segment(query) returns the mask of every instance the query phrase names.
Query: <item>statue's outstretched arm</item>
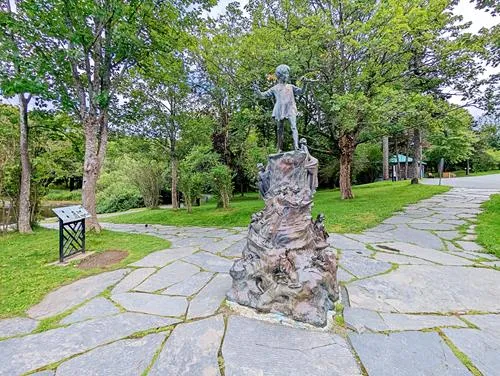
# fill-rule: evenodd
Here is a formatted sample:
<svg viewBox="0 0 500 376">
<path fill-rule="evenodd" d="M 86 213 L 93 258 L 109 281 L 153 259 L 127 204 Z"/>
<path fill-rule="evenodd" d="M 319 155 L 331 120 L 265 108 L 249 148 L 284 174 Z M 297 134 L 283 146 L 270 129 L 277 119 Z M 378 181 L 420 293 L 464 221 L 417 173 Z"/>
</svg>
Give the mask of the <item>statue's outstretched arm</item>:
<svg viewBox="0 0 500 376">
<path fill-rule="evenodd" d="M 273 96 L 274 95 L 272 89 L 272 88 L 263 92 L 261 92 L 259 87 L 257 83 L 253 83 L 252 87 L 256 96 L 262 99 L 268 98 Z"/>
</svg>

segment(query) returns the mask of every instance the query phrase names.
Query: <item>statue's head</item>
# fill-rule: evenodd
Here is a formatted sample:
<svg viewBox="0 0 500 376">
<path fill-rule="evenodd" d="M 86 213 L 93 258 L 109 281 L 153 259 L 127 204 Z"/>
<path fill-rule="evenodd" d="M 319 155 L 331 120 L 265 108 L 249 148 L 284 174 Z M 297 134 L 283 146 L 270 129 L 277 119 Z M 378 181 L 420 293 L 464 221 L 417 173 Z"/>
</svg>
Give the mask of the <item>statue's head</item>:
<svg viewBox="0 0 500 376">
<path fill-rule="evenodd" d="M 263 171 L 264 169 L 264 165 L 261 163 L 259 163 L 258 162 L 257 167 L 259 171 Z"/>
<path fill-rule="evenodd" d="M 319 213 L 321 214 L 318 214 L 318 220 L 321 222 L 323 222 L 325 218 L 325 215 L 323 213 Z"/>
<path fill-rule="evenodd" d="M 286 65 L 282 64 L 283 65 L 279 65 L 276 69 L 276 75 L 279 81 L 283 81 L 284 82 L 288 81 L 288 79 L 290 75 L 290 67 Z"/>
<path fill-rule="evenodd" d="M 299 145 L 307 145 L 307 140 L 305 138 L 301 138 L 299 142 Z"/>
</svg>

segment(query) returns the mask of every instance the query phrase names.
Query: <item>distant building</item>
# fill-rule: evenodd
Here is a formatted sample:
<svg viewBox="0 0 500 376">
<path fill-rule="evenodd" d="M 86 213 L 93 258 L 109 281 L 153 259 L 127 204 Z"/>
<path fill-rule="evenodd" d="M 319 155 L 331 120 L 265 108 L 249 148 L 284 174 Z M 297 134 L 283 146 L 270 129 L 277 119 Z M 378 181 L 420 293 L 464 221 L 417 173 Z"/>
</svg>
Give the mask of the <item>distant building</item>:
<svg viewBox="0 0 500 376">
<path fill-rule="evenodd" d="M 393 180 L 400 180 L 405 178 L 406 175 L 408 178 L 413 164 L 413 158 L 408 156 L 408 167 L 409 171 L 406 174 L 406 155 L 400 154 L 396 155 L 392 155 L 389 159 L 390 171 L 390 178 Z M 424 178 L 425 170 L 426 163 L 422 161 L 420 163 L 420 178 Z"/>
</svg>

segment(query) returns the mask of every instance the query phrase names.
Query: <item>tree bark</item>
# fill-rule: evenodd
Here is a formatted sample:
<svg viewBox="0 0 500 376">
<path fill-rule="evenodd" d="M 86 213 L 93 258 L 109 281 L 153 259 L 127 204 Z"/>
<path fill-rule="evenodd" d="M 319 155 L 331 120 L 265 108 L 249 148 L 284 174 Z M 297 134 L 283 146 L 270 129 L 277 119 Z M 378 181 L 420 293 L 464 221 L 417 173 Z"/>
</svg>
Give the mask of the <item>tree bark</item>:
<svg viewBox="0 0 500 376">
<path fill-rule="evenodd" d="M 172 204 L 172 208 L 176 210 L 179 209 L 178 194 L 178 171 L 177 160 L 174 156 L 171 159 L 171 190 Z"/>
<path fill-rule="evenodd" d="M 408 179 L 408 175 L 409 164 L 408 160 L 409 148 L 409 137 L 411 137 L 407 134 L 406 140 L 405 155 L 405 176 L 404 178 L 405 180 Z"/>
<path fill-rule="evenodd" d="M 85 142 L 85 152 L 83 174 L 82 197 L 83 206 L 89 213 L 91 217 L 87 218 L 86 223 L 86 229 L 92 231 L 100 232 L 101 228 L 98 222 L 96 210 L 96 193 L 97 183 L 105 153 L 107 144 L 107 118 L 104 114 L 100 116 L 94 116 L 90 115 L 84 120 Z"/>
<path fill-rule="evenodd" d="M 341 195 L 341 199 L 351 199 L 355 197 L 352 192 L 351 177 L 351 169 L 353 158 L 354 152 L 356 147 L 354 135 L 350 134 L 345 134 L 340 137 L 339 141 L 340 155 L 340 177 L 339 182 Z"/>
<path fill-rule="evenodd" d="M 32 233 L 31 222 L 30 198 L 31 180 L 31 168 L 29 156 L 28 133 L 28 110 L 29 96 L 27 99 L 23 94 L 19 94 L 18 97 L 19 101 L 20 123 L 20 151 L 21 173 L 19 197 L 18 226 L 18 231 L 21 233 Z"/>
<path fill-rule="evenodd" d="M 401 175 L 402 177 L 401 171 L 402 171 L 401 167 L 401 163 L 399 157 L 400 152 L 399 151 L 399 147 L 398 140 L 395 136 L 395 152 L 397 160 L 396 170 L 397 176 L 397 178 L 393 180 L 401 180 Z"/>
<path fill-rule="evenodd" d="M 412 184 L 419 184 L 420 172 L 421 149 L 421 133 L 419 128 L 414 128 L 413 133 L 413 152 L 412 177 Z"/>
<path fill-rule="evenodd" d="M 383 180 L 389 180 L 389 137 L 387 136 L 383 136 L 383 164 Z"/>
</svg>

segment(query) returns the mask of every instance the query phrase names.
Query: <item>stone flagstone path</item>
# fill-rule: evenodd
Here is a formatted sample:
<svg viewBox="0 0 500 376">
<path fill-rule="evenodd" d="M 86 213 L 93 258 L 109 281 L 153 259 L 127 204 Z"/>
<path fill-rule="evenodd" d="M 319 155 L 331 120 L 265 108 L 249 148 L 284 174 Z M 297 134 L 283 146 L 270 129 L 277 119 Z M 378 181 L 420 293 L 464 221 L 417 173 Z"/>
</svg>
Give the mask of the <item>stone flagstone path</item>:
<svg viewBox="0 0 500 376">
<path fill-rule="evenodd" d="M 227 375 L 347 375 L 471 375 L 465 363 L 470 362 L 475 373 L 500 376 L 500 261 L 495 257 L 484 252 L 474 241 L 474 219 L 480 211 L 480 205 L 495 191 L 489 190 L 454 188 L 448 192 L 409 206 L 378 226 L 360 234 L 333 234 L 328 241 L 340 259 L 339 277 L 342 282 L 345 327 L 337 324 L 326 332 L 281 325 L 238 315 L 224 304 L 225 294 L 232 282 L 228 272 L 234 258 L 239 257 L 245 241 L 246 229 L 182 228 L 166 226 L 105 224 L 106 228 L 127 232 L 152 234 L 172 241 L 172 248 L 153 253 L 123 269 L 86 278 L 55 290 L 27 311 L 27 317 L 0 320 L 0 375 L 34 374 L 39 375 Z M 58 327 L 42 332 L 35 332 L 41 319 L 58 317 Z M 458 228 L 466 225 L 467 235 L 461 235 Z"/>
</svg>

